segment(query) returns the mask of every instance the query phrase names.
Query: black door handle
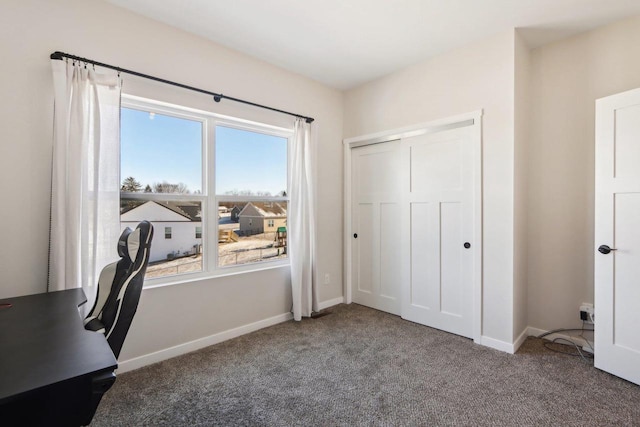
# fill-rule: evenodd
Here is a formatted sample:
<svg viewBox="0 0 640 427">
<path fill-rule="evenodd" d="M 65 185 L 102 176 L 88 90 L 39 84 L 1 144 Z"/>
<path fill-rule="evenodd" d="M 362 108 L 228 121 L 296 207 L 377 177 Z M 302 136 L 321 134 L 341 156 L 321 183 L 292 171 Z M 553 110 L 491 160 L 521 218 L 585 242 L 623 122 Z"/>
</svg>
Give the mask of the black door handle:
<svg viewBox="0 0 640 427">
<path fill-rule="evenodd" d="M 616 251 L 618 249 L 612 248 L 611 248 L 607 245 L 601 245 L 598 249 L 599 252 L 603 254 L 608 254 L 612 251 Z"/>
<path fill-rule="evenodd" d="M 355 232 L 353 235 L 354 238 L 357 238 L 358 236 L 357 232 L 356 234 Z"/>
</svg>

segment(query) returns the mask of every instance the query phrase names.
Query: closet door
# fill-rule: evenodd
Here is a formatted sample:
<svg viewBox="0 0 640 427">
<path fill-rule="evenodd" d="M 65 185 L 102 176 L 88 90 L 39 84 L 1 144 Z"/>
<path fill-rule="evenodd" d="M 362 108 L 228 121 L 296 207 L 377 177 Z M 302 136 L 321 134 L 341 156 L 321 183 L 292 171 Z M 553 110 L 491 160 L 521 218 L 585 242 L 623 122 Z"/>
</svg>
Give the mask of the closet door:
<svg viewBox="0 0 640 427">
<path fill-rule="evenodd" d="M 596 101 L 595 225 L 594 265 L 595 303 L 595 367 L 640 385 L 640 334 L 637 329 L 640 322 L 640 194 L 640 88 Z"/>
<path fill-rule="evenodd" d="M 401 241 L 400 228 L 402 187 L 401 182 L 399 140 L 351 149 L 352 219 L 352 266 L 351 270 L 352 296 L 354 302 L 394 314 L 400 315 L 400 285 Z"/>
<path fill-rule="evenodd" d="M 474 300 L 474 258 L 480 256 L 481 242 L 474 241 L 476 220 L 474 212 L 474 193 L 477 187 L 474 181 L 479 174 L 476 152 L 480 148 L 471 136 L 471 127 L 457 129 L 403 139 L 403 172 L 408 181 L 403 234 L 408 238 L 403 267 L 405 273 L 402 294 L 402 318 L 467 337 L 473 338 Z"/>
</svg>

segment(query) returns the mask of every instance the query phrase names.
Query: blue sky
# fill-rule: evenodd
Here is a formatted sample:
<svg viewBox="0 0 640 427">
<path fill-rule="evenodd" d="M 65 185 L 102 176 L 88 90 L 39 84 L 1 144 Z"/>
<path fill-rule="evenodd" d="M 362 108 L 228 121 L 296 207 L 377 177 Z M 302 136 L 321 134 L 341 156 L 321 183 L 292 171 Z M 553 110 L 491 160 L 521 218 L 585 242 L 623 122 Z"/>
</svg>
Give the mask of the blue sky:
<svg viewBox="0 0 640 427">
<path fill-rule="evenodd" d="M 132 175 L 143 187 L 157 182 L 184 183 L 192 193 L 202 189 L 202 126 L 200 122 L 183 119 L 131 109 L 123 108 L 121 122 L 121 180 Z M 274 195 L 286 189 L 287 171 L 286 163 L 287 155 L 287 144 L 284 138 L 219 126 L 216 130 L 216 161 L 215 174 L 218 194 L 224 194 L 231 190 L 261 192 L 267 191 Z"/>
</svg>

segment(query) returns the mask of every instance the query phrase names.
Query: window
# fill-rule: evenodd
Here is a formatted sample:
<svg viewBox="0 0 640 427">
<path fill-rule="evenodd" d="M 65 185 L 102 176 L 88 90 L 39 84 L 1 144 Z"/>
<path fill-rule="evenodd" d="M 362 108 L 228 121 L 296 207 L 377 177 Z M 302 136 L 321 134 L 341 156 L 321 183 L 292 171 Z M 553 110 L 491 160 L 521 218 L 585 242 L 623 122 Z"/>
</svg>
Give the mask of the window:
<svg viewBox="0 0 640 427">
<path fill-rule="evenodd" d="M 213 114 L 124 96 L 121 117 L 121 228 L 128 226 L 133 228 L 143 219 L 151 220 L 157 232 L 164 229 L 164 240 L 157 237 L 152 242 L 150 259 L 146 279 L 159 279 L 180 274 L 215 274 L 229 268 L 242 270 L 255 269 L 251 264 L 282 260 L 287 258 L 286 220 L 288 200 L 288 148 L 292 130 L 218 117 Z"/>
<path fill-rule="evenodd" d="M 237 222 L 233 222 L 233 231 L 237 236 L 237 242 L 232 243 L 230 239 L 221 239 L 218 248 L 217 267 L 224 267 L 287 258 L 286 240 L 278 240 L 275 230 L 269 229 L 267 217 L 278 216 L 286 228 L 287 205 L 288 137 L 219 125 L 215 129 L 216 135 L 216 198 L 219 206 L 225 206 L 230 210 L 226 217 L 231 217 L 234 207 L 238 207 Z"/>
</svg>

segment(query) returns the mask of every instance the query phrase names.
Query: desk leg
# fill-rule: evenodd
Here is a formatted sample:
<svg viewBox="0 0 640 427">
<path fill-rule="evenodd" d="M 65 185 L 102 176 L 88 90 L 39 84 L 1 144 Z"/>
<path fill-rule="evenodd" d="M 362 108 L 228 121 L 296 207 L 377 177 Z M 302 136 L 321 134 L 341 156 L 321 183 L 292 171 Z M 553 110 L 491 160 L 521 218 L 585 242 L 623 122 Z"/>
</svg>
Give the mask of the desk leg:
<svg viewBox="0 0 640 427">
<path fill-rule="evenodd" d="M 115 382 L 116 376 L 114 372 L 106 372 L 93 377 L 91 385 L 91 399 L 86 421 L 81 425 L 89 425 L 93 418 L 100 402 L 103 396 L 112 386 Z"/>
</svg>

